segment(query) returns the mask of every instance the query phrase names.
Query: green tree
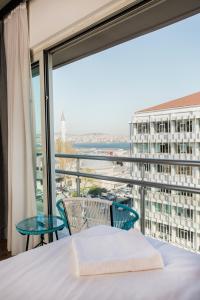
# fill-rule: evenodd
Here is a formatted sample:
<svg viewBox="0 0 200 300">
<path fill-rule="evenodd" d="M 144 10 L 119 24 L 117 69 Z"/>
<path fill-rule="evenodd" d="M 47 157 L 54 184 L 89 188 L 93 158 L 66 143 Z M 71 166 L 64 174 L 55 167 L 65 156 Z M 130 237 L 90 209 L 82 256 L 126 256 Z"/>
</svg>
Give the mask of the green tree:
<svg viewBox="0 0 200 300">
<path fill-rule="evenodd" d="M 89 189 L 88 194 L 93 197 L 97 197 L 102 195 L 102 193 L 106 193 L 107 191 L 107 189 L 106 188 L 102 188 L 97 186 L 93 186 Z"/>
</svg>

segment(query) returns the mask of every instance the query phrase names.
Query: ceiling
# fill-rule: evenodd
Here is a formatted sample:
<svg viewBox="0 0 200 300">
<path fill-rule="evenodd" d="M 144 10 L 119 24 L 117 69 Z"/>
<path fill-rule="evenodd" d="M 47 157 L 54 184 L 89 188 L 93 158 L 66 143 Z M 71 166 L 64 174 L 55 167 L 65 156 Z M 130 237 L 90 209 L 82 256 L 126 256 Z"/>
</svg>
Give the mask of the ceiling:
<svg viewBox="0 0 200 300">
<path fill-rule="evenodd" d="M 136 7 L 136 5 L 123 13 L 108 20 L 97 26 L 91 30 L 87 30 L 78 36 L 69 38 L 58 45 L 51 50 L 53 54 L 53 67 L 55 68 L 87 56 L 109 48 L 129 40 L 151 32 L 171 24 L 200 12 L 200 0 L 150 0 L 141 2 L 141 4 Z"/>
</svg>

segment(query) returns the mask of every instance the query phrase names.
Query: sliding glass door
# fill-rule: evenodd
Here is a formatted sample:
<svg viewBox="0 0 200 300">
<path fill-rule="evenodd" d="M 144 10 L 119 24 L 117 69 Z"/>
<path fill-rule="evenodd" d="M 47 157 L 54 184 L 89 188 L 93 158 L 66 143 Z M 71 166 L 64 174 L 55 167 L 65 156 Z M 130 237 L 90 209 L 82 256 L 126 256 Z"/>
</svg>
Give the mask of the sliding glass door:
<svg viewBox="0 0 200 300">
<path fill-rule="evenodd" d="M 43 121 L 43 103 L 41 95 L 41 78 L 40 71 L 39 62 L 37 62 L 32 65 L 32 95 L 33 99 L 32 112 L 33 120 L 34 142 L 35 164 L 35 182 L 36 200 L 37 214 L 42 214 L 46 213 L 45 205 L 46 199 L 46 194 L 45 190 L 46 185 L 45 180 L 46 182 L 45 167 L 45 152 L 44 137 L 42 125 Z"/>
</svg>

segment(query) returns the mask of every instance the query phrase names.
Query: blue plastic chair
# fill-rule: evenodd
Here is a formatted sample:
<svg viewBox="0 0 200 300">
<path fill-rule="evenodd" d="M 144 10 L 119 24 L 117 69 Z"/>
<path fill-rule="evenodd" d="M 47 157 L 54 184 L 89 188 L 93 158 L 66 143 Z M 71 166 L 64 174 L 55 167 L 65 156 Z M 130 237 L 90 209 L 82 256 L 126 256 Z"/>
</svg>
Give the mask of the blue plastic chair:
<svg viewBox="0 0 200 300">
<path fill-rule="evenodd" d="M 128 230 L 134 227 L 135 222 L 139 219 L 138 213 L 133 209 L 123 204 L 95 198 L 68 198 L 64 200 L 59 200 L 56 205 L 66 227 L 69 231 L 70 235 L 75 232 L 81 231 L 83 229 L 92 227 L 96 225 L 104 224 L 105 225 L 110 225 L 124 230 Z"/>
<path fill-rule="evenodd" d="M 111 217 L 112 215 L 112 221 L 113 223 L 111 225 L 118 228 L 126 230 L 128 230 L 134 227 L 135 222 L 139 219 L 139 215 L 135 210 L 131 208 L 126 205 L 120 203 L 114 202 L 112 202 L 111 211 L 112 209 Z"/>
</svg>

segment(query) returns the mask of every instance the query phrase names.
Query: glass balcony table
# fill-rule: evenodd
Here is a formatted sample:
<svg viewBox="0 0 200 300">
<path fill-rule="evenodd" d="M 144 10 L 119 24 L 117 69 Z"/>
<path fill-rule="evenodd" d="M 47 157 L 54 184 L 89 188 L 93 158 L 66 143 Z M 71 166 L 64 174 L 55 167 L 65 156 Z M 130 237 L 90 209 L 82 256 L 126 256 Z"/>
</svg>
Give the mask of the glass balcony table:
<svg viewBox="0 0 200 300">
<path fill-rule="evenodd" d="M 41 246 L 45 244 L 44 238 L 44 234 L 55 233 L 57 241 L 58 239 L 58 235 L 57 231 L 58 231 L 62 230 L 65 226 L 65 225 L 61 217 L 55 216 L 48 216 L 41 215 L 29 218 L 28 218 L 21 221 L 16 225 L 16 229 L 19 233 L 23 235 L 27 235 L 26 250 L 27 252 L 29 244 L 29 239 L 30 235 L 40 235 L 41 239 L 39 243 L 35 247 Z"/>
</svg>

